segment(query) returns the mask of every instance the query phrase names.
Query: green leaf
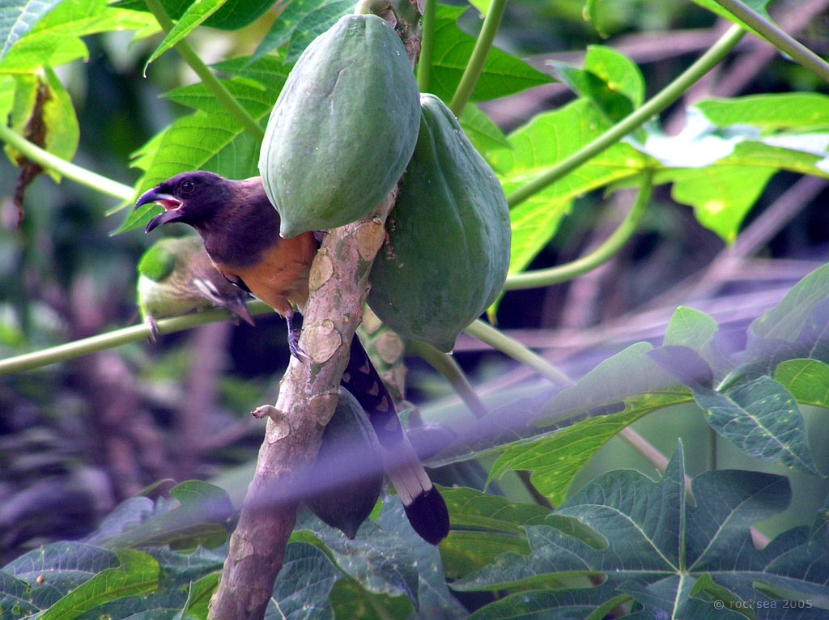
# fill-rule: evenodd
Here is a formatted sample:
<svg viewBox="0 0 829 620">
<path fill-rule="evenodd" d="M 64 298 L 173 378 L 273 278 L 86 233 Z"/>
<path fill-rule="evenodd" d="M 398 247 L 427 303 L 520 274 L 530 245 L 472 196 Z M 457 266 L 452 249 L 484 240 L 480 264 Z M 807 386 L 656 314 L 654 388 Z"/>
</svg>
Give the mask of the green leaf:
<svg viewBox="0 0 829 620">
<path fill-rule="evenodd" d="M 748 334 L 753 338 L 768 340 L 781 340 L 793 343 L 800 341 L 805 328 L 813 321 L 815 310 L 829 299 L 829 265 L 825 265 L 815 270 L 797 283 L 776 306 L 751 323 Z M 804 342 L 811 349 L 816 342 Z M 817 323 L 822 319 L 818 316 Z"/>
<path fill-rule="evenodd" d="M 697 476 L 691 483 L 696 506 L 685 501 L 683 454 L 679 447 L 660 481 L 654 482 L 635 471 L 610 471 L 584 486 L 557 510 L 555 515 L 574 518 L 607 541 L 607 548 L 591 547 L 549 525 L 526 526 L 530 554 L 504 553 L 495 563 L 453 582 L 455 590 L 503 590 L 514 593 L 475 612 L 473 618 L 559 617 L 600 618 L 626 594 L 643 608 L 635 617 L 715 618 L 740 617 L 736 608 L 752 605 L 757 618 L 814 618 L 819 611 L 784 609 L 783 601 L 769 598 L 763 592 L 786 592 L 786 599 L 822 602 L 829 593 L 829 564 L 824 560 L 829 546 L 818 522 L 811 536 L 802 526 L 781 534 L 762 551 L 754 548 L 749 527 L 786 509 L 792 495 L 786 477 L 748 471 L 712 471 Z M 577 581 L 554 592 L 538 589 L 542 584 L 580 576 L 594 576 L 593 587 Z"/>
<path fill-rule="evenodd" d="M 209 604 L 213 594 L 218 587 L 220 579 L 220 572 L 213 572 L 198 580 L 189 584 L 188 594 L 187 599 L 182 610 L 173 620 L 185 620 L 189 617 L 195 616 L 197 618 L 206 620 L 208 616 Z"/>
<path fill-rule="evenodd" d="M 604 361 L 572 387 L 551 398 L 544 407 L 537 423 L 542 426 L 556 423 L 563 418 L 586 413 L 591 417 L 549 435 L 516 442 L 505 447 L 491 469 L 490 480 L 510 470 L 528 470 L 532 472 L 531 480 L 537 489 L 551 500 L 554 505 L 561 504 L 574 477 L 598 450 L 622 429 L 652 411 L 691 400 L 690 391 L 654 363 L 647 355 L 653 349 L 648 343 L 639 343 Z"/>
<path fill-rule="evenodd" d="M 809 452 L 804 421 L 794 398 L 783 386 L 764 374 L 754 380 L 740 382 L 725 389 L 721 392 L 701 388 L 694 391 L 694 397 L 697 403 L 705 412 L 707 421 L 719 434 L 728 439 L 747 454 L 762 461 L 780 463 L 786 466 L 811 473 L 818 472 Z"/>
<path fill-rule="evenodd" d="M 529 550 L 522 526 L 542 524 L 549 513 L 547 509 L 535 504 L 515 504 L 504 498 L 467 488 L 460 487 L 446 490 L 443 494 L 452 519 L 452 531 L 447 539 L 441 543 L 440 550 L 446 576 L 452 580 L 478 569 L 495 560 L 496 556 L 509 551 L 526 554 Z"/>
<path fill-rule="evenodd" d="M 785 93 L 756 95 L 727 99 L 712 99 L 698 102 L 694 105 L 711 123 L 722 128 L 743 124 L 760 128 L 765 134 L 776 131 L 797 129 L 802 131 L 829 128 L 829 96 L 816 93 Z"/>
<path fill-rule="evenodd" d="M 658 159 L 666 169 L 657 174 L 656 183 L 673 182 L 672 194 L 675 200 L 694 207 L 695 215 L 701 224 L 715 232 L 728 243 L 733 242 L 743 220 L 773 175 L 782 170 L 825 177 L 829 176 L 829 160 L 827 156 L 829 117 L 826 113 L 829 102 L 827 96 L 812 94 L 755 95 L 728 100 L 702 101 L 688 111 L 686 126 L 679 135 L 667 137 L 649 127 L 644 144 L 632 143 L 637 148 Z"/>
<path fill-rule="evenodd" d="M 333 618 L 333 611 L 329 602 L 329 596 L 335 583 L 345 577 L 325 554 L 314 546 L 303 542 L 294 542 L 286 546 L 283 565 L 275 581 L 272 598 L 264 618 L 306 618 L 310 620 Z"/>
<path fill-rule="evenodd" d="M 343 15 L 353 13 L 354 3 L 347 0 L 340 0 L 332 2 L 328 2 L 318 10 L 311 14 L 304 16 L 292 33 L 291 40 L 287 50 L 286 62 L 292 63 L 296 61 L 302 53 L 315 38 L 330 29 Z"/>
<path fill-rule="evenodd" d="M 719 328 L 714 319 L 704 313 L 688 307 L 680 306 L 672 316 L 663 340 L 663 346 L 682 346 L 689 347 L 699 354 L 702 358 L 714 372 L 716 378 L 721 378 L 734 367 L 733 362 L 716 340 Z"/>
<path fill-rule="evenodd" d="M 557 75 L 581 97 L 592 101 L 610 122 L 617 122 L 629 114 L 643 103 L 645 88 L 644 79 L 637 65 L 622 54 L 612 49 L 600 46 L 589 46 L 581 70 L 562 63 L 554 63 Z"/>
<path fill-rule="evenodd" d="M 79 142 L 79 126 L 70 97 L 52 69 L 46 66 L 38 75 L 24 73 L 16 76 L 15 104 L 11 115 L 13 128 L 19 133 L 24 134 L 36 127 L 36 138 L 48 152 L 66 160 L 72 160 Z M 14 161 L 17 153 L 7 144 L 6 151 Z M 60 178 L 56 173 L 48 171 L 57 182 Z"/>
<path fill-rule="evenodd" d="M 829 365 L 821 361 L 806 359 L 795 359 L 782 362 L 775 368 L 774 379 L 786 388 L 799 403 L 820 407 L 829 408 Z"/>
<path fill-rule="evenodd" d="M 290 62 L 297 59 L 306 46 L 318 35 L 325 31 L 340 17 L 353 11 L 354 3 L 344 0 L 291 0 L 273 24 L 257 48 L 252 57 L 252 62 L 263 58 L 270 52 L 291 41 L 291 50 L 284 62 Z"/>
<path fill-rule="evenodd" d="M 674 183 L 671 194 L 675 201 L 693 206 L 696 219 L 704 226 L 718 235 L 727 243 L 733 243 L 743 220 L 763 191 L 767 183 L 778 170 L 768 167 L 761 167 L 716 165 L 695 169 L 689 169 L 674 171 L 669 176 Z"/>
<path fill-rule="evenodd" d="M 483 154 L 487 152 L 504 148 L 510 148 L 510 144 L 506 137 L 490 118 L 475 105 L 470 104 L 465 107 L 460 118 L 459 122 L 467 137 L 476 149 Z"/>
<path fill-rule="evenodd" d="M 190 5 L 175 25 L 167 34 L 162 42 L 146 62 L 144 69 L 145 75 L 148 66 L 155 60 L 185 38 L 220 8 L 224 5 L 227 0 L 197 0 Z"/>
<path fill-rule="evenodd" d="M 315 517 L 304 515 L 298 522 L 297 528 L 310 529 L 315 533 L 295 531 L 292 540 L 302 540 L 316 545 L 325 544 L 324 550 L 340 570 L 359 583 L 368 593 L 359 596 L 374 600 L 374 595 L 397 597 L 404 594 L 425 618 L 451 612 L 450 618 L 462 610 L 451 595 L 444 580 L 440 554 L 437 548 L 426 543 L 413 530 L 406 517 L 399 498 L 386 494 L 381 497 L 382 508 L 376 521 L 368 520 L 360 528 L 355 539 L 350 540 L 341 532 L 325 525 Z M 352 598 L 348 605 L 356 604 Z"/>
<path fill-rule="evenodd" d="M 274 0 L 227 0 L 222 7 L 204 20 L 204 25 L 224 30 L 236 30 L 248 25 L 258 18 L 274 4 Z M 181 19 L 187 11 L 191 10 L 203 0 L 161 0 L 162 5 L 169 16 L 174 20 Z M 149 12 L 145 0 L 121 0 L 115 3 L 117 7 L 126 8 L 135 11 Z"/>
<path fill-rule="evenodd" d="M 159 584 L 159 566 L 155 559 L 146 553 L 127 549 L 122 549 L 115 552 L 120 564 L 117 568 L 109 568 L 100 572 L 62 598 L 39 617 L 43 620 L 58 620 L 75 618 L 82 613 L 114 600 L 149 592 L 156 590 Z"/>
<path fill-rule="evenodd" d="M 141 30 L 146 33 L 157 31 L 158 26 L 153 17 L 146 13 L 114 8 L 107 5 L 107 0 L 62 0 L 10 48 L 0 62 L 0 73 L 38 72 L 42 66 L 56 67 L 74 60 L 88 58 L 88 51 L 81 37 L 100 32 L 127 30 Z"/>
<path fill-rule="evenodd" d="M 60 0 L 13 0 L 5 2 L 0 7 L 0 40 L 2 44 L 0 48 L 0 61 L 8 51 L 17 41 L 31 30 L 41 18 L 62 1 Z"/>
<path fill-rule="evenodd" d="M 226 522 L 233 510 L 227 493 L 218 487 L 199 481 L 188 481 L 175 486 L 170 493 L 181 505 L 172 509 L 168 503 L 159 504 L 150 513 L 146 501 L 136 497 L 132 505 L 122 504 L 122 510 L 113 512 L 102 527 L 102 533 L 92 541 L 110 548 L 141 547 L 165 545 L 178 549 L 192 549 L 200 545 L 210 547 L 222 544 L 227 538 Z"/>
<path fill-rule="evenodd" d="M 648 164 L 649 159 L 627 144 L 618 143 L 603 152 L 578 169 L 510 210 L 513 235 L 511 253 L 510 274 L 522 271 L 555 233 L 561 220 L 569 211 L 573 200 L 586 193 L 618 181 L 638 175 Z M 537 115 L 531 122 L 508 136 L 512 150 L 501 150 L 491 153 L 490 160 L 501 180 L 507 195 L 548 170 L 554 165 L 574 153 L 600 135 L 610 126 L 599 111 L 588 101 L 578 100 L 558 110 Z"/>
<path fill-rule="evenodd" d="M 457 25 L 458 18 L 466 11 L 466 7 L 456 7 L 439 4 L 437 8 L 434 37 L 431 79 L 431 92 L 445 101 L 450 101 L 468 62 L 475 44 L 475 38 L 463 32 Z M 552 78 L 538 71 L 519 59 L 493 47 L 488 56 L 481 75 L 471 96 L 473 102 L 487 101 L 519 92 L 537 86 L 552 82 Z"/>
</svg>

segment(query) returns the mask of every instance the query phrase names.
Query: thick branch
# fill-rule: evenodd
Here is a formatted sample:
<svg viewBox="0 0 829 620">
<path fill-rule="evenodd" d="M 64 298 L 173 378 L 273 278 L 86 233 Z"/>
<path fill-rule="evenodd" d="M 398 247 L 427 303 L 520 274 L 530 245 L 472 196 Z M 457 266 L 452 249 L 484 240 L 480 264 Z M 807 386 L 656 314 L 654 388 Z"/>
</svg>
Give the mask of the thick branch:
<svg viewBox="0 0 829 620">
<path fill-rule="evenodd" d="M 318 451 L 322 432 L 335 407 L 337 387 L 348 359 L 349 345 L 361 318 L 363 304 L 368 291 L 368 276 L 372 262 L 384 239 L 384 221 L 396 196 L 396 190 L 386 198 L 374 217 L 335 230 L 326 235 L 312 268 L 310 284 L 311 292 L 304 319 L 300 346 L 310 359 L 304 363 L 292 358 L 282 383 L 276 407 L 269 409 L 266 435 L 260 451 L 256 471 L 243 506 L 237 528 L 233 535 L 219 588 L 211 604 L 210 619 L 255 619 L 263 616 L 284 557 L 284 550 L 294 525 L 297 505 L 305 487 L 305 476 Z"/>
</svg>

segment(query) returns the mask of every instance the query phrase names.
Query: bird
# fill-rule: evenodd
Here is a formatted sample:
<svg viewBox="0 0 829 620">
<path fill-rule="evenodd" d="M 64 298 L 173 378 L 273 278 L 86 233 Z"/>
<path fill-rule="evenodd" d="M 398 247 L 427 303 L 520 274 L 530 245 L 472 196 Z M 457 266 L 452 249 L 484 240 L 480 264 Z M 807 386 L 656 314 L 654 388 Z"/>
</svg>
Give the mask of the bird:
<svg viewBox="0 0 829 620">
<path fill-rule="evenodd" d="M 290 238 L 280 237 L 280 215 L 267 197 L 260 177 L 232 180 L 208 171 L 191 171 L 178 174 L 143 193 L 136 202 L 135 209 L 151 203 L 161 204 L 165 211 L 152 218 L 146 226 L 147 233 L 160 226 L 175 222 L 191 225 L 200 236 L 206 251 L 217 270 L 230 281 L 270 306 L 286 319 L 289 346 L 294 357 L 302 359 L 304 355 L 298 346 L 298 334 L 293 327 L 294 305 L 301 312 L 308 300 L 310 267 L 319 246 L 318 238 L 312 230 Z M 448 509 L 437 488 L 432 483 L 401 425 L 391 396 L 356 335 L 351 342 L 349 361 L 340 383 L 354 395 L 367 414 L 382 449 L 384 466 L 414 530 L 427 542 L 436 545 L 448 535 L 450 527 Z"/>
<path fill-rule="evenodd" d="M 238 324 L 240 319 L 253 326 L 254 322 L 245 303 L 247 293 L 232 284 L 218 272 L 207 253 L 200 238 L 193 235 L 177 238 L 170 237 L 159 239 L 145 251 L 138 263 L 137 300 L 142 320 L 149 326 L 153 340 L 158 340 L 159 334 L 156 319 L 184 314 L 193 310 L 200 311 L 217 307 L 227 310 Z"/>
</svg>

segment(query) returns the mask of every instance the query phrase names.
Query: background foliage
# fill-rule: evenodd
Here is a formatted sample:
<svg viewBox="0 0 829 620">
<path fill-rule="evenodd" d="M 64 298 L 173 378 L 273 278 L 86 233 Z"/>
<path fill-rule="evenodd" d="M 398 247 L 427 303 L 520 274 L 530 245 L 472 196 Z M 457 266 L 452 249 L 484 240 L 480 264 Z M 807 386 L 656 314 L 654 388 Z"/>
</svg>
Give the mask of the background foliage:
<svg viewBox="0 0 829 620">
<path fill-rule="evenodd" d="M 450 507 L 454 531 L 437 550 L 416 538 L 393 497 L 385 495 L 353 542 L 303 512 L 272 595 L 273 617 L 590 617 L 619 616 L 812 618 L 829 609 L 827 545 L 827 298 L 825 187 L 829 119 L 826 76 L 777 39 L 789 58 L 714 16 L 732 14 L 713 2 L 525 0 L 507 5 L 495 44 L 459 118 L 469 138 L 495 169 L 509 198 L 514 235 L 510 279 L 497 308 L 498 329 L 512 338 L 493 351 L 470 336 L 460 339 L 454 359 L 472 380 L 478 397 L 460 401 L 442 378 L 416 354 L 407 357 L 410 434 L 449 436 L 445 450 L 427 456 Z M 246 484 L 263 429 L 245 413 L 269 401 L 287 358 L 282 320 L 259 314 L 256 328 L 216 322 L 148 344 L 138 329 L 116 347 L 92 346 L 86 355 L 24 372 L 8 363 L 25 352 L 45 351 L 135 323 L 135 264 L 149 241 L 137 230 L 150 212 L 125 209 L 142 190 L 182 170 L 203 168 L 237 179 L 255 174 L 263 123 L 301 49 L 354 5 L 339 1 L 297 0 L 274 7 L 262 0 L 14 2 L 0 6 L 0 109 L 5 117 L 0 252 L 0 405 L 0 617 L 204 617 L 222 565 L 226 533 Z M 431 61 L 417 70 L 421 87 L 452 103 L 486 15 L 500 4 L 436 5 Z M 826 1 L 772 3 L 771 19 L 819 54 L 825 53 Z M 21 136 L 74 167 L 29 153 Z M 765 17 L 767 2 L 747 3 Z M 490 342 L 492 335 L 474 326 L 471 332 Z"/>
</svg>

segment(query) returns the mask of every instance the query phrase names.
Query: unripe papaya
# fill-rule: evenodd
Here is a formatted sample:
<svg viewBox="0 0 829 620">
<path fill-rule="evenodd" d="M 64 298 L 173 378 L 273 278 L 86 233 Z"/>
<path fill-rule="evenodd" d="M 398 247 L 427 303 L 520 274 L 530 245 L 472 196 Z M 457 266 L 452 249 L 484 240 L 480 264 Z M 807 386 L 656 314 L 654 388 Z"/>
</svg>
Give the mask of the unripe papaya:
<svg viewBox="0 0 829 620">
<path fill-rule="evenodd" d="M 359 527 L 372 511 L 382 489 L 384 474 L 380 444 L 366 414 L 354 396 L 341 386 L 338 390 L 338 402 L 334 413 L 324 431 L 318 456 L 310 477 L 310 484 L 314 485 L 315 490 L 306 500 L 306 504 L 317 517 L 330 526 L 339 529 L 353 540 Z"/>
<path fill-rule="evenodd" d="M 422 118 L 416 149 L 399 185 L 399 195 L 387 221 L 388 240 L 378 254 L 371 271 L 371 288 L 367 302 L 380 319 L 403 337 L 425 341 L 444 351 L 451 351 L 459 333 L 493 303 L 503 286 L 509 266 L 511 233 L 508 208 L 501 185 L 493 171 L 467 139 L 451 111 L 436 96 L 425 94 L 421 96 Z"/>
<path fill-rule="evenodd" d="M 354 221 L 370 213 L 393 188 L 408 163 L 416 143 L 420 120 L 418 88 L 402 42 L 392 28 L 382 19 L 373 15 L 346 15 L 307 47 L 292 70 L 270 116 L 260 155 L 259 168 L 267 196 L 281 215 L 281 236 L 290 237 L 308 231 L 334 228 Z"/>
</svg>

